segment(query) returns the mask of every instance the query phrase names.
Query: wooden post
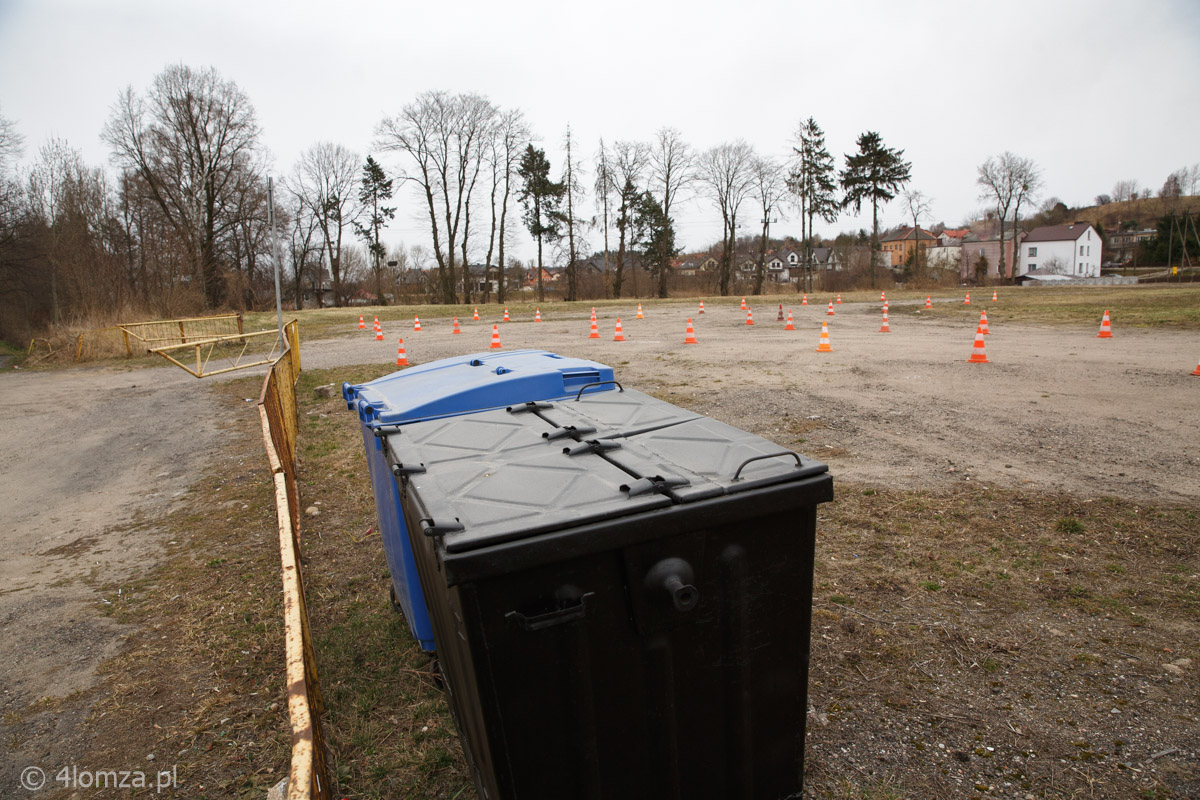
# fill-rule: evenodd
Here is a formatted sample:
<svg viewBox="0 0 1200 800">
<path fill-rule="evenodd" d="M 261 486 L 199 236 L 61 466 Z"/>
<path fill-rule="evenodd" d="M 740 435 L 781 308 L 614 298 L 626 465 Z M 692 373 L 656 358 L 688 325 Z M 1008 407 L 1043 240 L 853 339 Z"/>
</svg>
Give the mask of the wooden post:
<svg viewBox="0 0 1200 800">
<path fill-rule="evenodd" d="M 77 341 L 77 351 L 75 361 L 78 362 L 81 358 L 83 346 L 83 333 L 79 333 Z"/>
<path fill-rule="evenodd" d="M 178 323 L 180 333 L 181 343 L 186 343 L 187 339 L 185 331 L 184 323 L 181 319 Z"/>
<path fill-rule="evenodd" d="M 126 349 L 127 353 L 127 357 L 131 357 L 132 353 L 130 344 L 129 339 L 129 334 L 127 329 L 121 328 L 123 335 L 124 342 Z"/>
</svg>

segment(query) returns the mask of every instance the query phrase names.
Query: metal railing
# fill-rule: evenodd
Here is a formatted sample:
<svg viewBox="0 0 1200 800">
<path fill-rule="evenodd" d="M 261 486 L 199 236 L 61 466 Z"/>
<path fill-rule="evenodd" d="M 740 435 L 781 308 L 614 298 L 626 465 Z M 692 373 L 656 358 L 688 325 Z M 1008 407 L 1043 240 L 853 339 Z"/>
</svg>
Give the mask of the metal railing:
<svg viewBox="0 0 1200 800">
<path fill-rule="evenodd" d="M 295 387 L 300 371 L 297 322 L 293 320 L 284 328 L 287 347 L 275 360 L 264 381 L 258 404 L 264 444 L 274 481 L 284 600 L 286 679 L 288 690 L 288 709 L 293 741 L 287 800 L 327 800 L 332 797 L 325 743 L 321 725 L 324 709 L 306 605 L 301 560 L 300 499 L 296 480 L 295 461 L 298 422 Z"/>
</svg>

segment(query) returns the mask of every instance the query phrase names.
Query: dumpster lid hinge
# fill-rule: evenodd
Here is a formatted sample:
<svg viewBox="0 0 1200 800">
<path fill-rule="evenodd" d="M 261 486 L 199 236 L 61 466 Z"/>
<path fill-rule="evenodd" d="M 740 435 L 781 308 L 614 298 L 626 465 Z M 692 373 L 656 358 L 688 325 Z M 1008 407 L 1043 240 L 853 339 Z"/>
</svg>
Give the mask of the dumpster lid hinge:
<svg viewBox="0 0 1200 800">
<path fill-rule="evenodd" d="M 426 468 L 423 463 L 418 465 L 404 465 L 403 463 L 397 462 L 392 465 L 392 472 L 397 477 L 401 477 L 413 474 L 422 474 L 427 472 Z"/>
<path fill-rule="evenodd" d="M 597 429 L 592 426 L 581 425 L 579 426 L 564 426 L 542 434 L 543 438 L 549 440 L 553 440 L 567 437 L 574 438 L 581 437 L 587 434 L 596 433 Z"/>
<path fill-rule="evenodd" d="M 552 402 L 538 401 L 531 401 L 523 404 L 506 407 L 507 412 L 513 414 L 532 412 L 542 409 L 554 408 Z"/>
<path fill-rule="evenodd" d="M 575 446 L 564 448 L 563 452 L 569 456 L 573 456 L 590 453 L 597 454 L 605 451 L 619 449 L 621 448 L 621 444 L 617 442 L 609 440 L 600 440 L 592 439 Z"/>
<path fill-rule="evenodd" d="M 680 476 L 669 475 L 663 476 L 643 477 L 626 485 L 619 486 L 620 490 L 627 492 L 630 497 L 634 497 L 655 492 L 665 494 L 671 489 L 690 485 L 690 481 Z"/>
<path fill-rule="evenodd" d="M 443 536 L 449 533 L 463 532 L 465 528 L 456 518 L 454 522 L 437 524 L 432 518 L 420 519 L 423 529 L 424 535 L 432 537 Z"/>
<path fill-rule="evenodd" d="M 386 425 L 381 425 L 373 428 L 373 435 L 377 438 L 382 438 L 385 436 L 400 432 L 403 426 L 400 424 L 390 424 Z"/>
</svg>

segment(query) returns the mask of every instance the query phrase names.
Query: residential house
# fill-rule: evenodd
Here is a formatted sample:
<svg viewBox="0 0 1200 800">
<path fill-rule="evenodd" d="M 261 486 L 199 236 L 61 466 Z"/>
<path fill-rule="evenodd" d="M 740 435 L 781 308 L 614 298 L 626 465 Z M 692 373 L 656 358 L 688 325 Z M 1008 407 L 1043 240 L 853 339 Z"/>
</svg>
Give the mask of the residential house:
<svg viewBox="0 0 1200 800">
<path fill-rule="evenodd" d="M 1124 230 L 1109 235 L 1105 243 L 1106 255 L 1105 261 L 1123 264 L 1132 261 L 1140 244 L 1154 238 L 1157 234 L 1157 230 L 1153 228 L 1144 228 L 1139 230 Z"/>
<path fill-rule="evenodd" d="M 888 255 L 888 266 L 893 268 L 901 267 L 907 262 L 914 250 L 924 251 L 938 242 L 937 237 L 923 229 L 906 227 L 883 238 L 880 244 L 881 250 Z"/>
<path fill-rule="evenodd" d="M 1035 270 L 1045 273 L 1063 274 L 1073 277 L 1099 277 L 1102 251 L 1102 239 L 1090 223 L 1076 222 L 1071 224 L 1039 227 L 1030 232 L 1021 244 L 1019 270 L 1018 274 L 1024 274 Z"/>
<path fill-rule="evenodd" d="M 1005 260 L 1005 274 L 1001 277 L 999 270 L 1001 244 L 998 236 L 984 237 L 973 234 L 964 235 L 960 255 L 960 275 L 963 280 L 1011 278 L 1016 272 L 1014 268 L 1014 256 L 1019 254 L 1019 249 L 1014 250 L 1014 242 L 1022 242 L 1027 234 L 1021 232 L 1014 238 L 1005 237 L 1003 244 Z M 982 274 L 977 273 L 981 258 L 986 259 L 986 272 Z"/>
<path fill-rule="evenodd" d="M 961 247 L 964 237 L 972 232 L 968 227 L 961 229 L 948 229 L 944 230 L 937 236 L 938 244 L 934 246 L 949 247 L 953 247 L 957 246 Z"/>
</svg>

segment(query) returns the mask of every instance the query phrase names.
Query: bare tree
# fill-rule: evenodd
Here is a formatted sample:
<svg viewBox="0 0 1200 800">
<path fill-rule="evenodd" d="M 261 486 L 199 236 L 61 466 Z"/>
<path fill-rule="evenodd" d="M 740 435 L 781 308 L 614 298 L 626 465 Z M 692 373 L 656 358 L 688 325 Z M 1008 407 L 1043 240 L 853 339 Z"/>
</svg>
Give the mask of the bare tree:
<svg viewBox="0 0 1200 800">
<path fill-rule="evenodd" d="M 288 230 L 288 249 L 295 306 L 296 310 L 304 309 L 303 290 L 303 279 L 314 267 L 319 268 L 322 256 L 322 242 L 319 236 L 318 214 L 311 208 L 308 201 L 300 187 L 293 185 L 295 181 L 290 178 L 281 182 L 283 203 L 289 223 Z"/>
<path fill-rule="evenodd" d="M 596 155 L 596 175 L 594 187 L 596 196 L 600 203 L 604 248 L 604 295 L 606 299 L 611 296 L 611 280 L 609 258 L 609 205 L 614 189 L 615 179 L 613 173 L 610 154 L 601 137 Z"/>
<path fill-rule="evenodd" d="M 584 199 L 584 192 L 580 181 L 582 177 L 582 167 L 576 160 L 573 154 L 574 141 L 568 124 L 564 140 L 566 158 L 561 182 L 563 186 L 566 209 L 565 221 L 568 246 L 567 259 L 567 271 L 568 285 L 565 300 L 570 301 L 578 300 L 578 258 L 577 243 L 583 243 L 577 229 L 581 221 L 575 215 L 575 205 Z"/>
<path fill-rule="evenodd" d="M 1200 187 L 1200 162 L 1193 164 L 1190 168 L 1186 170 L 1187 178 L 1187 194 L 1190 196 L 1196 196 Z"/>
<path fill-rule="evenodd" d="M 649 150 L 649 187 L 658 199 L 664 216 L 668 224 L 673 224 L 671 213 L 676 203 L 696 180 L 695 169 L 696 155 L 693 149 L 684 141 L 680 132 L 673 127 L 663 127 L 658 130 Z M 659 284 L 658 295 L 666 298 L 668 269 L 660 269 L 658 275 Z"/>
<path fill-rule="evenodd" d="M 1137 180 L 1133 179 L 1119 180 L 1114 186 L 1112 193 L 1113 200 L 1116 202 L 1125 202 L 1135 198 L 1139 190 L 1139 184 Z"/>
<path fill-rule="evenodd" d="M 736 238 L 737 214 L 742 203 L 753 189 L 753 170 L 755 155 L 752 147 L 743 140 L 720 144 L 702 154 L 697 165 L 698 179 L 721 213 L 723 226 L 722 239 L 722 252 L 719 267 L 718 288 L 721 295 L 726 296 L 730 293 L 731 286 L 733 251 Z"/>
<path fill-rule="evenodd" d="M 618 254 L 612 282 L 613 296 L 620 298 L 624 281 L 627 251 L 631 250 L 638 202 L 641 195 L 640 187 L 649 158 L 649 150 L 645 143 L 632 141 L 617 141 L 613 149 L 612 170 L 613 186 L 618 199 L 617 219 L 618 237 Z M 636 282 L 636 269 L 631 266 L 635 295 L 637 291 Z"/>
<path fill-rule="evenodd" d="M 1009 168 L 1011 172 L 1014 191 L 1013 204 L 1013 263 L 1010 270 L 1015 275 L 1018 268 L 1018 262 L 1020 227 L 1020 208 L 1023 202 L 1036 200 L 1043 186 L 1043 181 L 1040 169 L 1032 159 L 1021 157 L 1014 157 Z M 1000 267 L 1003 274 L 1003 260 Z M 1003 251 L 1003 243 L 1001 239 L 1001 248 Z"/>
<path fill-rule="evenodd" d="M 782 166 L 773 160 L 763 157 L 755 157 L 751 168 L 752 172 L 753 193 L 758 201 L 762 216 L 762 229 L 756 266 L 753 294 L 757 295 L 761 294 L 765 275 L 765 258 L 769 237 L 769 231 L 773 216 L 780 211 L 787 189 Z"/>
<path fill-rule="evenodd" d="M 507 216 L 508 207 L 512 192 L 512 183 L 521 154 L 531 138 L 531 133 L 522 112 L 517 108 L 500 113 L 490 144 L 491 152 L 489 160 L 492 169 L 491 198 L 491 227 L 485 269 L 492 267 L 493 245 L 498 245 L 497 274 L 497 302 L 504 303 L 506 294 L 506 277 L 504 268 L 505 246 L 509 224 Z M 499 214 L 497 218 L 496 199 L 499 193 Z M 485 274 L 485 286 L 490 286 Z M 488 294 L 485 288 L 485 303 Z"/>
<path fill-rule="evenodd" d="M 130 86 L 120 95 L 102 135 L 113 150 L 113 160 L 119 167 L 137 172 L 150 195 L 185 246 L 197 274 L 203 278 L 207 306 L 216 307 L 225 301 L 225 288 L 217 246 L 219 238 L 234 224 L 238 189 L 248 176 L 262 173 L 259 127 L 250 101 L 235 83 L 224 79 L 212 68 L 196 70 L 183 65 L 172 65 L 156 76 L 145 98 L 137 95 Z"/>
<path fill-rule="evenodd" d="M 496 110 L 484 97 L 472 94 L 452 95 L 443 91 L 430 91 L 421 94 L 393 117 L 386 117 L 375 127 L 379 149 L 407 154 L 413 169 L 403 173 L 402 180 L 413 183 L 420 191 L 426 204 L 443 303 L 456 303 L 458 279 L 457 251 L 461 248 L 465 267 L 470 223 L 470 197 L 479 173 L 481 153 Z"/>
<path fill-rule="evenodd" d="M 340 144 L 320 142 L 302 152 L 289 184 L 293 191 L 302 195 L 307 209 L 314 214 L 321 233 L 324 253 L 332 279 L 335 305 L 341 306 L 346 303 L 346 273 L 342 263 L 344 241 L 362 211 L 358 198 L 359 155 Z M 318 293 L 319 305 L 324 303 Z"/>
<path fill-rule="evenodd" d="M 1019 208 L 1022 202 L 1033 198 L 1041 188 L 1040 172 L 1035 162 L 1030 159 L 1020 157 L 1006 151 L 999 156 L 989 157 L 978 169 L 977 183 L 981 188 L 980 198 L 994 201 L 999 227 L 1000 253 L 996 272 L 1000 278 L 1006 277 L 1006 255 L 1004 247 L 1006 224 L 1010 208 L 1014 209 L 1013 235 L 1014 239 L 1013 258 L 1016 259 L 1017 222 L 1019 218 Z"/>
<path fill-rule="evenodd" d="M 917 277 L 921 277 L 923 273 L 923 254 L 918 233 L 921 219 L 931 217 L 931 199 L 921 191 L 909 188 L 903 191 L 902 195 L 909 215 L 913 221 L 914 248 L 912 262 L 913 271 Z"/>
</svg>

